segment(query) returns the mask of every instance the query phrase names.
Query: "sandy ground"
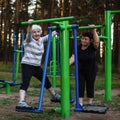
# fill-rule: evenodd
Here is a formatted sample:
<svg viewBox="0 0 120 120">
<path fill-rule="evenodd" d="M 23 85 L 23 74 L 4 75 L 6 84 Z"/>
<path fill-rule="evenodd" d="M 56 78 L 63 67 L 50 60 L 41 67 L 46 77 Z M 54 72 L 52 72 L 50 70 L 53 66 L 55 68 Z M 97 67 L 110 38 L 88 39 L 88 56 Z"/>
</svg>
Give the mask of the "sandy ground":
<svg viewBox="0 0 120 120">
<path fill-rule="evenodd" d="M 69 118 L 65 118 L 65 120 L 119 120 L 120 118 L 120 111 L 109 110 L 105 113 L 107 114 L 102 114 L 90 113 L 78 112 L 74 112 L 74 107 L 73 107 L 75 103 L 74 103 L 71 108 L 71 112 L 70 112 L 71 114 Z M 18 120 L 22 120 L 21 116 L 25 116 L 29 113 L 23 113 L 17 112 L 16 113 L 15 108 L 18 98 L 19 100 L 19 97 L 17 93 L 13 93 L 8 95 L 4 94 L 0 94 L 0 100 L 8 100 L 8 99 L 12 100 L 12 103 L 16 102 L 15 103 L 15 104 L 9 104 L 9 103 L 6 105 L 2 104 L 4 103 L 0 104 L 1 109 L 0 107 L 0 120 L 9 120 L 8 117 L 10 115 L 17 116 L 18 118 L 18 115 L 21 119 Z M 43 110 L 45 106 L 45 108 L 46 109 L 53 109 L 51 108 L 55 105 L 48 106 L 48 108 L 46 108 L 45 105 L 48 104 L 50 104 L 50 100 L 49 97 L 44 97 L 43 102 L 44 100 L 43 105 Z M 38 99 L 38 97 L 27 96 L 27 99 L 29 103 L 35 103 Z M 120 91 L 118 90 L 112 90 L 112 96 L 115 97 L 117 96 L 120 97 Z M 104 91 L 96 91 L 96 94 L 100 95 L 104 94 Z M 62 119 L 64 118 L 60 117 L 56 120 L 64 120 Z M 27 120 L 29 119 L 25 119 L 23 120 Z M 58 104 L 59 103 L 55 104 L 58 105 Z M 118 105 L 120 105 L 119 103 Z M 40 118 L 39 120 L 41 120 Z M 55 120 L 54 118 L 53 120 Z"/>
</svg>

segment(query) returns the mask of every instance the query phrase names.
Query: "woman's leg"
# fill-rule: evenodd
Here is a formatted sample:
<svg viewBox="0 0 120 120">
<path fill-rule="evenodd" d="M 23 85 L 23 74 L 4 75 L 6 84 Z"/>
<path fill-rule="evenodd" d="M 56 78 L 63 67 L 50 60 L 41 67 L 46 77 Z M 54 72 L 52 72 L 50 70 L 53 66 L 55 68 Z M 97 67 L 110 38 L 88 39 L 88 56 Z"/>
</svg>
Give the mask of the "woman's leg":
<svg viewBox="0 0 120 120">
<path fill-rule="evenodd" d="M 52 96 L 54 96 L 56 94 L 53 88 L 52 87 L 50 82 L 47 76 L 46 77 L 45 84 L 45 88 L 49 91 Z M 43 73 L 43 71 L 41 67 L 36 67 L 34 71 L 34 76 L 41 81 L 42 81 Z"/>
<path fill-rule="evenodd" d="M 92 104 L 93 103 L 94 93 L 94 87 L 96 75 L 96 73 L 92 73 L 90 76 L 89 74 L 86 80 L 86 84 L 87 94 L 88 100 L 88 104 Z"/>
<path fill-rule="evenodd" d="M 30 80 L 32 76 L 32 67 L 28 65 L 24 64 L 22 64 L 22 83 L 20 87 L 19 94 L 20 98 L 20 102 L 25 101 L 25 98 L 26 92 L 28 88 L 30 81 Z"/>
<path fill-rule="evenodd" d="M 47 76 L 46 77 L 45 84 L 45 88 L 48 90 L 52 97 L 51 101 L 54 102 L 60 102 L 61 98 L 62 97 L 58 94 L 56 94 L 56 93 L 52 87 L 50 82 Z M 43 71 L 41 67 L 36 67 L 34 71 L 34 76 L 41 81 L 42 81 L 43 73 Z"/>
<path fill-rule="evenodd" d="M 82 106 L 84 102 L 84 98 L 85 84 L 85 79 L 83 75 L 84 74 L 79 73 L 79 102 Z"/>
</svg>

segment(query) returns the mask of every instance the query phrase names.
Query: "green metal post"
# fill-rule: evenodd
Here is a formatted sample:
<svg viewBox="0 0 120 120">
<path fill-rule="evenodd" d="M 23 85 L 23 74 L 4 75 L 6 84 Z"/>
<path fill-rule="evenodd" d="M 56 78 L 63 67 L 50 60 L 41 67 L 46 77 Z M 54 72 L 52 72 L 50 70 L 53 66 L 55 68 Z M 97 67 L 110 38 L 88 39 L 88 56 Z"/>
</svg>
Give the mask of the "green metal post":
<svg viewBox="0 0 120 120">
<path fill-rule="evenodd" d="M 111 87 L 112 73 L 112 66 L 111 68 L 112 64 L 112 57 L 111 53 L 112 55 L 111 48 L 111 15 L 110 11 L 105 11 L 105 26 L 106 24 L 105 31 L 105 36 L 109 37 L 108 38 L 107 40 L 106 38 L 105 45 L 105 100 L 109 101 L 110 99 L 111 101 Z"/>
<path fill-rule="evenodd" d="M 63 24 L 62 23 L 63 26 L 61 27 L 65 29 L 61 30 L 61 34 L 60 38 L 62 38 L 60 42 L 60 58 L 61 74 L 61 113 L 63 118 L 66 118 L 70 116 L 70 85 L 69 70 L 69 32 L 67 28 L 68 24 L 68 21 L 64 21 L 62 22 Z"/>
<path fill-rule="evenodd" d="M 6 86 L 6 94 L 10 94 L 10 84 L 5 84 Z"/>
<path fill-rule="evenodd" d="M 16 50 L 17 55 L 16 60 L 16 68 L 14 81 L 16 81 L 18 77 L 19 67 L 20 57 L 20 53 L 23 51 L 19 50 Z"/>
<path fill-rule="evenodd" d="M 55 88 L 56 86 L 56 37 L 53 37 L 52 40 L 52 87 Z"/>
<path fill-rule="evenodd" d="M 106 38 L 105 45 L 105 100 L 109 101 L 110 99 L 111 101 L 111 96 L 112 96 L 111 92 L 112 86 L 111 81 L 112 83 L 112 57 L 111 42 L 111 26 L 112 22 L 111 21 L 114 14 L 119 13 L 120 13 L 120 10 L 114 10 L 112 11 L 109 10 L 105 11 L 105 26 L 106 24 L 105 31 L 105 36 L 109 37 L 108 38 L 107 40 Z"/>
</svg>

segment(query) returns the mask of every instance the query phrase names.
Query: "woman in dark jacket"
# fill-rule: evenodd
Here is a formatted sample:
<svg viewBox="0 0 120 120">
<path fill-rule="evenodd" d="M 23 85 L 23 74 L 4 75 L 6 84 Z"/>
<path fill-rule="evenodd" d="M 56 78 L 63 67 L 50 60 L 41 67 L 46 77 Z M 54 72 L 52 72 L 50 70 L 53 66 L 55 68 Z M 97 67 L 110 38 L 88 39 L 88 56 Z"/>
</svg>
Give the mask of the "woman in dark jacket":
<svg viewBox="0 0 120 120">
<path fill-rule="evenodd" d="M 96 50 L 98 49 L 99 45 L 99 39 L 96 29 L 93 29 L 94 25 L 90 25 L 91 29 L 92 27 L 92 32 L 84 32 L 82 35 L 81 42 L 77 49 L 78 49 L 78 70 L 79 76 L 78 74 L 79 78 L 79 101 L 80 105 L 84 105 L 83 104 L 84 97 L 85 91 L 86 88 L 86 92 L 88 100 L 88 104 L 92 104 L 94 95 L 94 86 L 97 70 L 98 69 L 96 59 Z M 70 65 L 74 63 L 74 55 L 73 53 L 70 59 Z"/>
</svg>

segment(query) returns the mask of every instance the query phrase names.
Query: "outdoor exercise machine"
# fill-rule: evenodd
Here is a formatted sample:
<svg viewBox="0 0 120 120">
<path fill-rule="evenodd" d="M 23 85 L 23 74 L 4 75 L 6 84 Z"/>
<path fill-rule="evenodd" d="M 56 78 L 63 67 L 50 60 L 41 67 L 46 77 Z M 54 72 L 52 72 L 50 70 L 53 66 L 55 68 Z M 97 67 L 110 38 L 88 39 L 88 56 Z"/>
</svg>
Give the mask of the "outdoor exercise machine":
<svg viewBox="0 0 120 120">
<path fill-rule="evenodd" d="M 103 33 L 104 34 L 98 37 L 104 41 L 105 47 L 105 96 L 104 96 L 106 101 L 110 101 L 112 98 L 112 93 L 111 95 L 112 89 L 112 82 L 111 84 L 112 80 L 112 54 L 111 50 L 112 52 L 112 47 L 111 42 L 112 44 L 111 40 L 112 42 L 111 35 L 111 26 L 112 22 L 111 22 L 114 15 L 118 13 L 120 13 L 120 10 L 116 10 L 112 11 L 108 10 L 106 11 L 105 12 L 105 25 L 97 25 L 93 28 L 100 28 L 104 30 Z M 78 87 L 78 67 L 77 69 L 78 64 L 77 64 L 78 62 L 76 62 L 75 67 L 76 68 L 75 72 L 76 82 L 76 106 L 75 110 L 76 112 L 80 112 L 84 110 L 84 111 L 88 112 L 87 109 L 83 109 L 82 106 L 79 105 Z M 73 25 L 74 43 L 74 51 L 76 51 L 76 52 L 75 55 L 77 52 L 76 50 L 77 46 L 77 45 L 75 41 L 77 41 L 76 30 L 80 30 L 89 29 L 91 28 L 88 26 L 82 26 L 78 27 L 77 25 Z M 103 106 L 87 106 L 87 107 L 89 110 L 89 112 L 100 112 L 105 113 L 107 109 L 107 107 Z M 77 61 L 77 55 L 74 56 L 76 57 L 76 61 Z M 52 68 L 56 69 L 56 65 L 55 67 Z M 54 83 L 55 86 L 55 81 L 53 81 Z"/>
<path fill-rule="evenodd" d="M 111 89 L 112 83 L 111 85 L 112 77 L 112 56 L 111 58 L 112 54 L 111 49 L 112 49 L 111 40 L 111 30 L 112 18 L 115 14 L 120 13 L 120 10 L 116 10 L 112 11 L 109 10 L 105 11 L 105 25 L 103 26 L 101 25 L 97 25 L 93 27 L 96 28 L 102 28 L 104 27 L 104 31 L 103 35 L 99 36 L 102 39 L 104 39 L 105 47 L 105 96 L 104 96 L 106 101 L 110 101 L 112 98 L 111 90 L 113 89 Z M 78 61 L 77 54 L 77 44 L 76 40 L 77 42 L 76 31 L 77 27 L 75 24 L 73 27 L 74 43 L 75 59 L 75 70 L 76 86 L 76 105 L 75 112 L 82 112 L 80 111 L 89 112 L 93 112 L 104 113 L 106 112 L 108 108 L 104 106 L 94 106 L 96 105 L 90 106 L 84 106 L 84 108 L 82 108 L 82 107 L 79 103 L 79 93 L 78 88 L 79 90 L 78 85 L 78 64 L 76 63 L 78 63 L 77 59 Z M 90 29 L 90 27 L 88 26 L 80 26 L 82 27 L 78 27 L 78 30 Z"/>
<path fill-rule="evenodd" d="M 0 79 L 0 88 L 5 88 L 6 90 L 6 94 L 10 94 L 10 93 L 11 89 L 10 91 L 12 85 L 13 86 L 19 85 L 22 83 L 17 81 L 18 77 L 19 70 L 20 56 L 20 54 L 23 52 L 21 50 L 17 50 L 16 43 L 16 34 L 14 31 L 13 38 L 13 44 L 14 48 L 13 53 L 14 51 L 13 56 L 13 61 L 12 76 L 12 81 L 7 81 L 3 79 Z"/>
<path fill-rule="evenodd" d="M 76 95 L 76 105 L 74 111 L 77 112 L 85 112 L 100 113 L 105 113 L 106 112 L 108 108 L 105 106 L 98 105 L 100 106 L 96 105 L 87 105 L 81 106 L 79 103 L 79 84 L 78 86 L 79 82 L 78 78 L 79 80 L 78 73 L 79 75 L 78 70 L 78 59 L 77 44 L 77 30 L 90 29 L 92 29 L 88 26 L 86 26 L 78 27 L 77 25 L 73 25 L 73 32 L 74 44 L 74 48 L 75 62 L 75 81 Z M 104 26 L 100 25 L 95 25 L 94 28 L 101 28 Z"/>
<path fill-rule="evenodd" d="M 61 40 L 60 47 L 60 64 L 61 70 L 60 69 L 61 78 L 60 76 L 61 82 L 61 108 L 56 108 L 56 111 L 61 113 L 62 118 L 66 118 L 70 116 L 70 86 L 69 61 L 69 29 L 72 29 L 72 25 L 69 24 L 69 20 L 73 20 L 75 18 L 73 17 L 64 17 L 62 18 L 57 18 L 41 20 L 35 20 L 31 23 L 34 24 L 38 24 L 48 22 L 55 24 L 58 24 L 60 27 L 60 32 L 61 32 L 60 36 Z M 105 100 L 109 101 L 110 99 L 111 101 L 111 71 L 112 71 L 111 67 L 112 63 L 111 50 L 111 20 L 114 15 L 120 12 L 120 10 L 111 11 L 109 10 L 107 11 L 105 11 L 105 28 L 104 35 L 100 37 L 106 40 L 104 40 L 105 44 Z M 18 109 L 19 113 L 20 111 L 27 112 L 31 112 L 40 113 L 42 110 L 42 105 L 44 90 L 45 78 L 48 61 L 48 57 L 50 48 L 50 42 L 52 38 L 52 30 L 57 28 L 51 27 L 48 28 L 49 32 L 48 43 L 47 47 L 45 60 L 44 67 L 44 72 L 42 81 L 42 85 L 40 91 L 40 95 L 39 99 L 38 108 L 34 108 L 31 110 L 20 110 Z M 82 111 L 82 107 L 78 105 L 78 101 L 76 101 L 76 106 L 75 110 L 76 112 L 80 112 Z M 86 26 L 82 26 L 84 27 L 78 27 L 78 31 L 80 29 L 87 29 L 90 27 Z M 73 30 L 74 34 L 75 34 L 77 33 L 75 33 L 77 29 L 74 25 Z M 28 22 L 22 22 L 22 25 L 28 25 Z M 99 25 L 101 26 L 95 26 L 99 28 L 103 27 L 101 25 Z M 78 97 L 76 93 L 76 100 L 78 100 Z M 75 73 L 77 77 L 78 74 L 79 73 Z M 76 35 L 74 35 L 75 38 Z M 76 37 L 75 40 L 76 42 Z"/>
<path fill-rule="evenodd" d="M 41 20 L 35 20 L 31 23 L 34 24 L 38 24 L 48 22 L 55 24 L 59 24 L 61 32 L 60 36 L 61 40 L 60 42 L 61 46 L 59 47 L 61 47 L 60 52 L 60 59 L 61 69 L 60 74 L 61 72 L 61 78 L 60 76 L 61 80 L 61 108 L 59 109 L 61 113 L 62 117 L 64 117 L 65 118 L 70 116 L 70 89 L 69 72 L 69 33 L 68 28 L 71 28 L 71 25 L 69 25 L 69 20 L 73 20 L 75 18 L 73 17 L 64 17 L 62 18 L 57 18 Z M 47 66 L 48 62 L 48 56 L 49 54 L 52 35 L 52 29 L 57 29 L 53 27 L 51 28 L 50 26 L 48 29 L 49 34 L 48 41 L 48 43 L 46 53 L 44 66 L 43 73 L 42 83 L 41 84 L 40 95 L 38 104 L 38 108 L 34 108 L 29 110 L 27 109 L 25 110 L 15 109 L 19 112 L 31 112 L 40 113 L 42 110 L 42 105 L 44 90 L 45 79 Z M 23 22 L 20 24 L 24 25 L 28 25 L 28 22 Z"/>
</svg>

